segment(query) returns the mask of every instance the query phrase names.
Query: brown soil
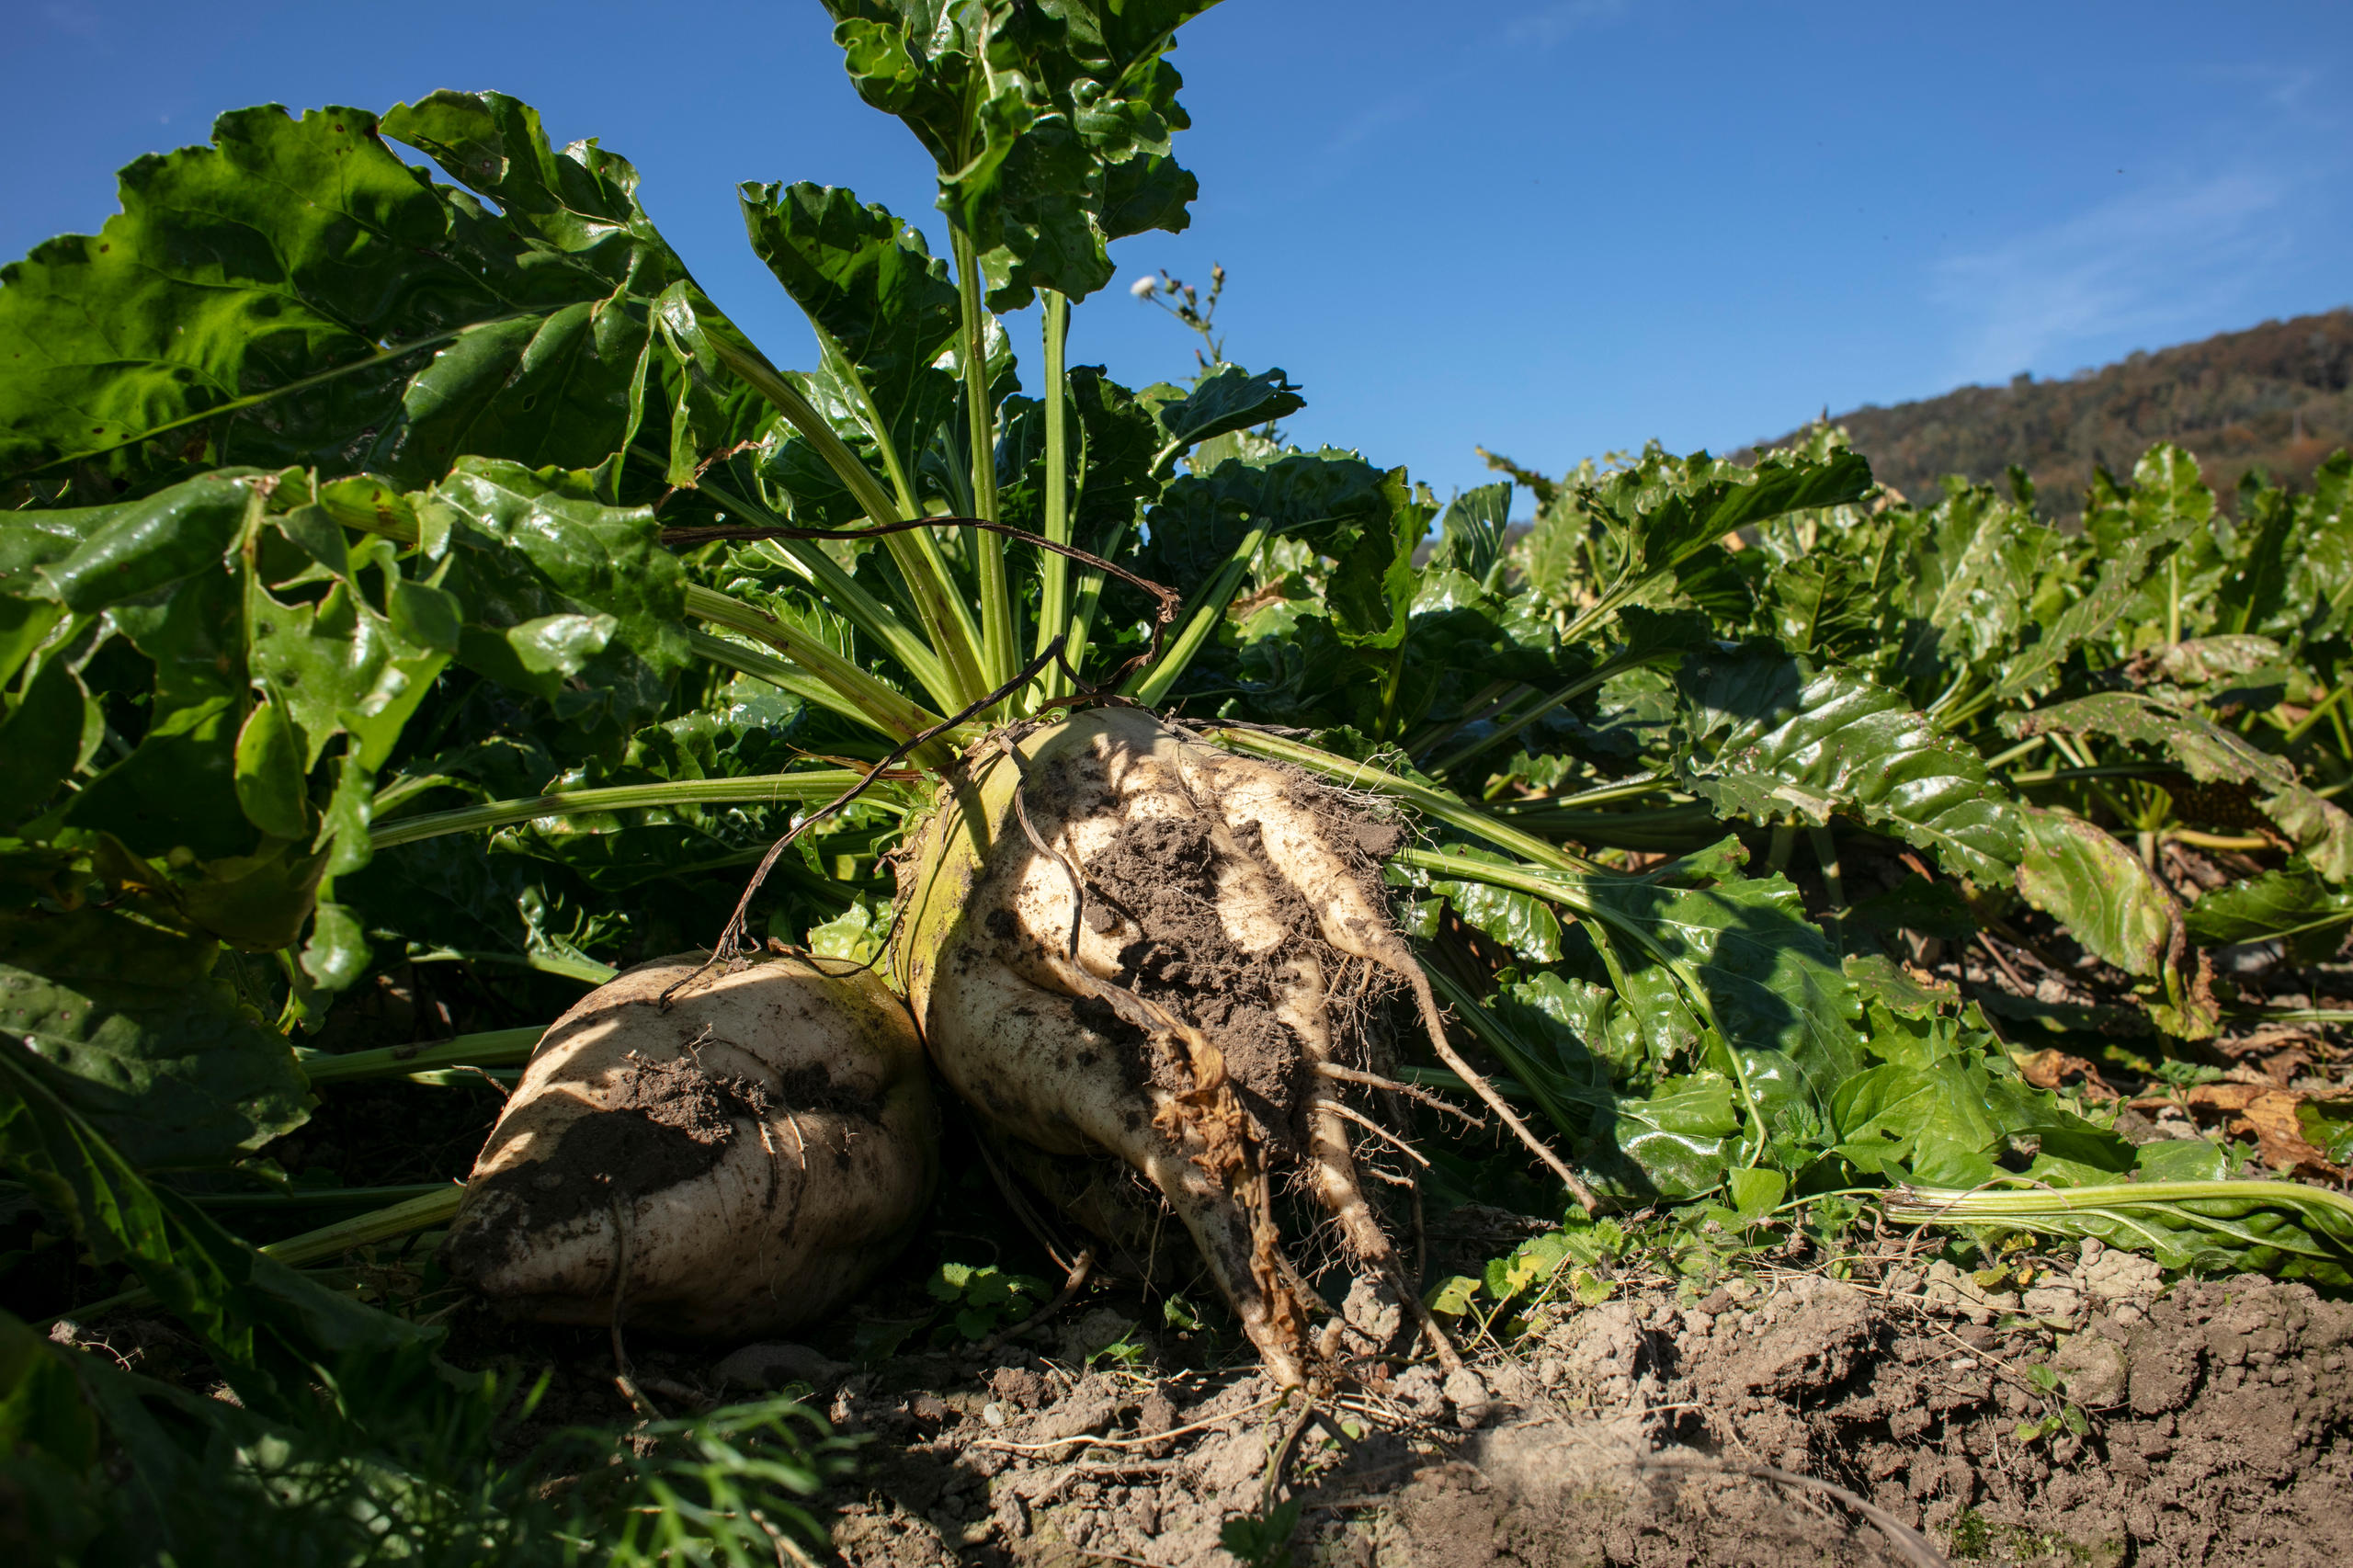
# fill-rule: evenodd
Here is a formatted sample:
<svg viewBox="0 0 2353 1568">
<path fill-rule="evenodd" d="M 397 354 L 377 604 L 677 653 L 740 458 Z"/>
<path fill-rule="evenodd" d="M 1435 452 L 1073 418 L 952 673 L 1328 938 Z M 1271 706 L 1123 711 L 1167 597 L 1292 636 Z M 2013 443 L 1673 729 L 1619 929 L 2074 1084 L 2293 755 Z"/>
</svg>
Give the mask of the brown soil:
<svg viewBox="0 0 2353 1568">
<path fill-rule="evenodd" d="M 1921 1561 L 1853 1506 L 1872 1505 L 1950 1561 L 2063 1565 L 2322 1564 L 2353 1537 L 2353 1306 L 2256 1277 L 2183 1285 L 2156 1300 L 2136 1259 L 2060 1268 L 2025 1302 L 1984 1294 L 1951 1269 L 1868 1271 L 1853 1283 L 1806 1274 L 1731 1280 L 1702 1297 L 1660 1281 L 1626 1287 L 1603 1305 L 1545 1308 L 1508 1353 L 1490 1344 L 1479 1364 L 1496 1399 L 1482 1429 L 1464 1433 L 1430 1366 L 1391 1366 L 1327 1406 L 1334 1428 L 1308 1427 L 1290 1474 L 1302 1512 L 1289 1549 L 1299 1568 L 1563 1568 L 1588 1565 L 1907 1563 Z M 820 1384 L 838 1425 L 875 1437 L 859 1486 L 840 1500 L 835 1543 L 852 1568 L 948 1562 L 1052 1568 L 1104 1562 L 1231 1568 L 1219 1531 L 1232 1517 L 1257 1510 L 1268 1449 L 1286 1424 L 1255 1369 L 1179 1370 L 1115 1308 L 1078 1309 L 1036 1335 L 1042 1355 L 1000 1350 L 982 1368 L 919 1355 Z M 1145 1355 L 1119 1370 L 1084 1363 L 1124 1330 Z M 2019 1426 L 2072 1405 L 2086 1430 L 2021 1437 Z"/>
</svg>

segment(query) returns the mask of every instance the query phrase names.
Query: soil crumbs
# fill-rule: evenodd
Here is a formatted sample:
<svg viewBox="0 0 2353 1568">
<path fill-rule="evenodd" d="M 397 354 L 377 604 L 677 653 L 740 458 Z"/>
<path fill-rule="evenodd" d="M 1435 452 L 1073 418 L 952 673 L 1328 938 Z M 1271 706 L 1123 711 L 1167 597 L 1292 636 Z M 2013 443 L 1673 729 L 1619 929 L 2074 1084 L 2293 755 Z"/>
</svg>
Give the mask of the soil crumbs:
<svg viewBox="0 0 2353 1568">
<path fill-rule="evenodd" d="M 1489 1346 L 1478 1364 L 1493 1397 L 1472 1431 L 1427 1364 L 1400 1364 L 1319 1406 L 1289 1473 L 1295 1525 L 1239 1559 L 1221 1542 L 1228 1520 L 1259 1513 L 1268 1453 L 1289 1419 L 1255 1369 L 1165 1370 L 1154 1342 L 1115 1309 L 1077 1310 L 983 1359 L 911 1354 L 861 1371 L 796 1345 L 747 1346 L 716 1365 L 669 1373 L 710 1392 L 810 1382 L 839 1429 L 870 1435 L 859 1478 L 834 1498 L 835 1551 L 853 1568 L 939 1564 L 1070 1568 L 1097 1562 L 1270 1568 L 1592 1568 L 1602 1565 L 2046 1563 L 2057 1568 L 2332 1563 L 2353 1540 L 2353 1308 L 2258 1276 L 2181 1284 L 2164 1293 L 2145 1259 L 2094 1248 L 2024 1292 L 1988 1290 L 1949 1266 L 1869 1267 L 1846 1283 L 1805 1272 L 1731 1279 L 1700 1300 L 1664 1280 L 1621 1285 L 1611 1301 L 1544 1307 L 1508 1354 Z"/>
</svg>

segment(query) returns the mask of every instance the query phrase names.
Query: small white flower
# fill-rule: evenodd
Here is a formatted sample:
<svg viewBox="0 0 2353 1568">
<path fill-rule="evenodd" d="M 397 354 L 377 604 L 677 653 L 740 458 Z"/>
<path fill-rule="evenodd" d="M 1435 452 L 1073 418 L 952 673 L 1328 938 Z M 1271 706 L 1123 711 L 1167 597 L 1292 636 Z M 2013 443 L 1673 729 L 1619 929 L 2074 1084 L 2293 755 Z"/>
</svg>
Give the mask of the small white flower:
<svg viewBox="0 0 2353 1568">
<path fill-rule="evenodd" d="M 1130 286 L 1130 293 L 1139 300 L 1148 300 L 1155 293 L 1157 287 L 1156 278 L 1147 275 L 1135 278 Z"/>
</svg>

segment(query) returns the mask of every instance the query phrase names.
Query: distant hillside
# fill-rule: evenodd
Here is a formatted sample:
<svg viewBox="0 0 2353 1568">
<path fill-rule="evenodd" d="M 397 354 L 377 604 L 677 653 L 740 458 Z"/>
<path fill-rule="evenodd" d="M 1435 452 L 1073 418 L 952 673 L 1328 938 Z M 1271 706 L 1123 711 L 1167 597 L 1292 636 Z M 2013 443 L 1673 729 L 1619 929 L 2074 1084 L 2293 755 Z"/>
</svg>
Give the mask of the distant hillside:
<svg viewBox="0 0 2353 1568">
<path fill-rule="evenodd" d="M 2276 480 L 2305 483 L 2317 463 L 2340 446 L 2353 446 L 2353 310 L 2338 309 L 2151 352 L 2061 381 L 2037 381 L 2023 374 L 2006 387 L 1965 387 L 1936 398 L 1836 415 L 1881 481 L 1916 500 L 1934 495 L 1936 480 L 1949 472 L 1995 483 L 2014 461 L 2029 472 L 2046 511 L 2073 514 L 2097 464 L 2121 474 L 2150 444 L 2176 440 L 2194 451 L 2226 506 L 2240 475 L 2259 466 Z"/>
</svg>

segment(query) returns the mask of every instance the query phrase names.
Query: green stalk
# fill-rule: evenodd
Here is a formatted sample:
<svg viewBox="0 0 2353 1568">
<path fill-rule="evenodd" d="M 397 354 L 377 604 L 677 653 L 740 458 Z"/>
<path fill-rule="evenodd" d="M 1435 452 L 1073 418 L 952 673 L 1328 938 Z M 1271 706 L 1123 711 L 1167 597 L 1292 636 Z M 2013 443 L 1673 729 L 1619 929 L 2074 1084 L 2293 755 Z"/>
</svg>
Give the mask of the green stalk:
<svg viewBox="0 0 2353 1568">
<path fill-rule="evenodd" d="M 1051 542 L 1069 546 L 1073 531 L 1069 490 L 1068 415 L 1065 364 L 1069 313 L 1069 299 L 1055 290 L 1043 290 L 1043 309 L 1046 486 L 1043 504 L 1043 537 Z M 1043 552 L 1036 651 L 1041 651 L 1069 630 L 1071 617 L 1069 558 L 1051 551 Z M 1049 669 L 1041 678 L 1041 691 L 1048 699 L 1068 694 L 1069 682 L 1061 669 Z"/>
<path fill-rule="evenodd" d="M 860 369 L 832 335 L 813 318 L 811 323 L 821 343 L 821 352 L 838 381 L 852 393 L 860 423 L 864 426 L 882 460 L 903 516 L 911 517 L 921 514 L 902 455 L 890 437 Z"/>
<path fill-rule="evenodd" d="M 1090 568 L 1079 574 L 1074 593 L 1070 629 L 1063 657 L 1074 672 L 1084 671 L 1086 655 L 1090 645 L 1092 627 L 1108 578 L 1101 570 Z M 1132 525 L 1132 520 L 1121 520 L 1111 525 L 1095 552 L 1108 559 L 1116 556 Z M 1081 430 L 1083 458 L 1084 434 Z"/>
<path fill-rule="evenodd" d="M 1381 709 L 1375 725 L 1374 739 L 1384 744 L 1394 741 L 1397 731 L 1397 701 L 1400 694 L 1405 653 L 1404 642 L 1402 638 L 1391 653 L 1382 679 Z"/>
<path fill-rule="evenodd" d="M 263 1256 L 290 1267 L 300 1267 L 331 1259 L 355 1248 L 376 1244 L 448 1222 L 456 1213 L 466 1188 L 460 1183 L 439 1185 L 421 1196 L 256 1249 Z M 152 1291 L 140 1288 L 73 1309 L 71 1315 L 80 1319 L 123 1308 L 152 1303 L 155 1299 Z"/>
<path fill-rule="evenodd" d="M 2285 744 L 2292 744 L 2301 740 L 2323 717 L 2328 717 L 2353 687 L 2353 682 L 2338 685 L 2303 717 L 2284 732 L 2283 740 Z"/>
<path fill-rule="evenodd" d="M 1495 730 L 1430 765 L 1429 772 L 1448 775 L 1465 762 L 1524 731 L 1530 724 L 1570 700 L 1601 685 L 1618 674 L 1664 660 L 1671 655 L 1663 653 L 1633 657 L 1623 656 L 1605 661 L 1601 665 L 1550 694 Z"/>
<path fill-rule="evenodd" d="M 990 522 L 1000 520 L 995 469 L 994 406 L 990 398 L 985 336 L 987 317 L 982 298 L 979 262 L 971 238 L 960 225 L 950 224 L 962 320 L 962 367 L 967 409 L 975 516 Z M 1003 537 L 976 529 L 973 545 L 981 603 L 981 666 L 987 678 L 975 698 L 1008 680 L 1018 666 L 1011 599 L 1006 571 Z"/>
<path fill-rule="evenodd" d="M 452 1183 L 440 1186 L 434 1192 L 258 1248 L 264 1255 L 288 1266 L 297 1267 L 328 1260 L 358 1247 L 369 1245 L 448 1222 L 456 1213 L 464 1192 L 463 1184 Z"/>
<path fill-rule="evenodd" d="M 2222 1234 L 2243 1236 L 2234 1227 L 2237 1216 L 2204 1213 L 2197 1205 L 2265 1203 L 2298 1209 L 2353 1233 L 2353 1195 L 2297 1182 L 2261 1180 L 2130 1182 L 2066 1188 L 1961 1189 L 1908 1186 L 1893 1188 L 1881 1204 L 1887 1219 L 1911 1225 L 1999 1222 L 2034 1231 L 2077 1234 L 2080 1219 L 2101 1218 L 2131 1227 L 2155 1242 L 2136 1213 L 2155 1210 Z M 2335 1254 L 2293 1245 L 2274 1232 L 2260 1236 L 2262 1244 L 2311 1256 L 2336 1257 Z"/>
<path fill-rule="evenodd" d="M 928 529 L 915 529 L 885 536 L 883 541 L 915 602 L 913 606 L 933 649 L 956 674 L 965 703 L 984 695 L 997 684 L 982 679 L 979 636 L 961 597 L 953 591 L 945 563 Z M 841 480 L 871 522 L 881 525 L 902 520 L 894 502 L 826 421 L 778 370 L 756 355 L 745 355 L 714 335 L 710 344 L 720 360 L 780 412 Z"/>
<path fill-rule="evenodd" d="M 1835 949 L 1842 954 L 1846 951 L 1844 931 L 1847 905 L 1839 857 L 1835 839 L 1827 827 L 1809 824 L 1807 831 L 1824 881 L 1828 905 L 1829 934 Z"/>
<path fill-rule="evenodd" d="M 823 769 L 800 772 L 584 789 L 508 800 L 424 814 L 375 824 L 370 835 L 371 846 L 378 850 L 438 836 L 504 826 L 541 818 L 635 809 L 705 804 L 829 801 L 860 781 L 865 775 L 849 769 Z M 889 810 L 888 801 L 874 801 Z"/>
<path fill-rule="evenodd" d="M 1474 1093 L 1464 1080 L 1450 1071 L 1443 1068 L 1411 1065 L 1401 1065 L 1392 1070 L 1398 1081 L 1422 1087 L 1438 1089 L 1470 1096 Z M 1527 1085 L 1507 1077 L 1489 1075 L 1485 1081 L 1504 1097 L 1518 1099 L 1533 1098 Z"/>
<path fill-rule="evenodd" d="M 1984 765 L 1988 769 L 1998 767 L 2017 760 L 2047 744 L 2047 736 L 2039 734 L 2030 736 L 1994 756 L 1985 758 Z"/>
<path fill-rule="evenodd" d="M 835 652 L 831 647 L 783 619 L 722 593 L 690 584 L 685 590 L 688 615 L 744 633 L 778 649 L 810 674 L 851 701 L 869 723 L 897 740 L 905 741 L 941 722 L 940 718 Z"/>
<path fill-rule="evenodd" d="M 2353 1221 L 2353 1195 L 2302 1183 L 2263 1180 L 2223 1180 L 2220 1181 L 2130 1182 L 2063 1188 L 1960 1189 L 1909 1185 L 1891 1190 L 1888 1199 L 1889 1217 L 1914 1223 L 1944 1217 L 1961 1220 L 2016 1219 L 2048 1213 L 2068 1213 L 2186 1202 L 2279 1200 L 2332 1209 Z"/>
<path fill-rule="evenodd" d="M 450 1040 L 425 1045 L 403 1045 L 342 1053 L 298 1051 L 298 1062 L 311 1085 L 400 1075 L 453 1066 L 512 1065 L 526 1061 L 549 1026 L 537 1026 L 462 1035 Z"/>
<path fill-rule="evenodd" d="M 191 1202 L 207 1210 L 278 1210 L 314 1207 L 328 1208 L 357 1204 L 383 1204 L 438 1195 L 447 1190 L 449 1183 L 438 1182 L 370 1187 L 299 1189 L 254 1193 L 188 1195 Z"/>
<path fill-rule="evenodd" d="M 1146 707 L 1156 707 L 1215 631 L 1268 532 L 1263 526 L 1249 532 L 1196 601 L 1194 609 L 1176 637 L 1165 647 L 1160 658 L 1128 680 L 1124 692 Z"/>
<path fill-rule="evenodd" d="M 778 540 L 768 541 L 804 573 L 826 606 L 877 642 L 922 685 L 936 705 L 948 711 L 963 704 L 947 667 L 919 634 L 813 540 Z M 766 507 L 706 476 L 697 487 L 728 510 L 756 523 L 783 527 L 783 521 Z"/>
<path fill-rule="evenodd" d="M 2353 1009 L 2245 1007 L 2224 1007 L 2222 1017 L 2228 1020 L 2264 1023 L 2299 1023 L 2353 1024 Z M 2353 914 L 2304 924 L 2273 935 L 2290 936 L 2311 930 L 2324 929 L 2353 919 Z"/>
<path fill-rule="evenodd" d="M 1498 814 L 1506 816 L 1581 809 L 1673 790 L 1674 779 L 1652 773 L 1563 796 L 1541 797 L 1506 802 L 1494 808 Z"/>
<path fill-rule="evenodd" d="M 699 658 L 738 673 L 752 676 L 858 723 L 871 724 L 869 715 L 853 701 L 790 663 L 767 653 L 695 629 L 688 632 L 690 648 Z"/>
<path fill-rule="evenodd" d="M 1597 865 L 1522 830 L 1511 826 L 1444 790 L 1395 777 L 1369 763 L 1358 762 L 1262 732 L 1241 729 L 1219 729 L 1204 732 L 1206 739 L 1225 747 L 1290 763 L 1350 788 L 1387 796 L 1539 865 L 1573 877 L 1600 871 Z"/>
</svg>

